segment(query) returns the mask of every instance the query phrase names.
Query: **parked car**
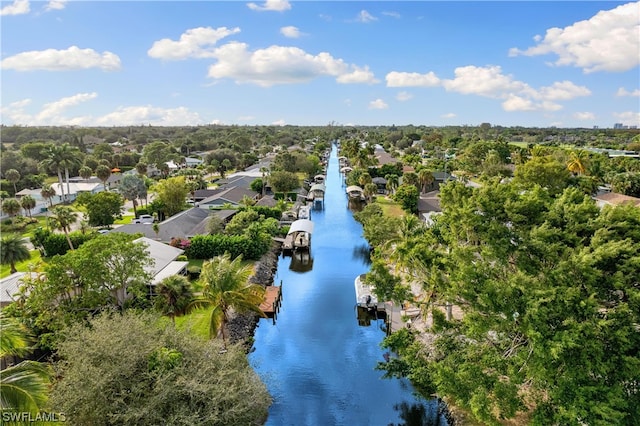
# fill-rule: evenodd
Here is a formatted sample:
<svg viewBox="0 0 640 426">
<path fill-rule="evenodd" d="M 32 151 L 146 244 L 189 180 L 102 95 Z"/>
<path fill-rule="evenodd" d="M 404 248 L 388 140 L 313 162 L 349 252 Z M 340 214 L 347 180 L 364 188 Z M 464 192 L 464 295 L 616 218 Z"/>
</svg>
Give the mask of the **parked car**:
<svg viewBox="0 0 640 426">
<path fill-rule="evenodd" d="M 151 224 L 155 221 L 154 220 L 152 215 L 144 214 L 135 219 L 133 219 L 131 223 L 138 224 Z"/>
</svg>

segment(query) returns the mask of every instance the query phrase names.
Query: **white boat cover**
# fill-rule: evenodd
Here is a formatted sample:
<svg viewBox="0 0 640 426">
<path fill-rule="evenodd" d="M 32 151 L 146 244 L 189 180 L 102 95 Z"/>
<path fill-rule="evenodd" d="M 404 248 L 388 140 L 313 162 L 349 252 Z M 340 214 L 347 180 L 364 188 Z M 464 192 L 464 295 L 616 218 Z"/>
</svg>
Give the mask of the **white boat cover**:
<svg viewBox="0 0 640 426">
<path fill-rule="evenodd" d="M 310 220 L 306 219 L 301 219 L 293 222 L 289 229 L 288 234 L 299 232 L 306 232 L 312 235 L 314 227 L 314 223 Z"/>
</svg>

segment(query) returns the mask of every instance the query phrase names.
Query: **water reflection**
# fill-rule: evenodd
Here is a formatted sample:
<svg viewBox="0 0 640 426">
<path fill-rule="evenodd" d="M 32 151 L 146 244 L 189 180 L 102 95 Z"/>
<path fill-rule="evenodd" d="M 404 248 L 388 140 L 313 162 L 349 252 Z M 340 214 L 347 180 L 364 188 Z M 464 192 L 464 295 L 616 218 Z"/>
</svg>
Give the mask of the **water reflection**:
<svg viewBox="0 0 640 426">
<path fill-rule="evenodd" d="M 370 254 L 371 254 L 370 246 L 367 244 L 362 244 L 354 246 L 352 256 L 353 260 L 362 262 L 364 264 L 369 265 L 371 262 Z"/>
<path fill-rule="evenodd" d="M 422 404 L 404 402 L 394 405 L 394 410 L 398 411 L 401 419 L 404 420 L 404 423 L 389 423 L 389 426 L 444 426 L 448 424 L 445 416 L 441 412 L 441 407 L 438 405 L 432 405 L 426 406 Z"/>
<path fill-rule="evenodd" d="M 297 251 L 291 254 L 291 262 L 289 268 L 292 271 L 300 273 L 310 272 L 313 268 L 313 258 L 310 252 L 306 251 Z"/>
</svg>

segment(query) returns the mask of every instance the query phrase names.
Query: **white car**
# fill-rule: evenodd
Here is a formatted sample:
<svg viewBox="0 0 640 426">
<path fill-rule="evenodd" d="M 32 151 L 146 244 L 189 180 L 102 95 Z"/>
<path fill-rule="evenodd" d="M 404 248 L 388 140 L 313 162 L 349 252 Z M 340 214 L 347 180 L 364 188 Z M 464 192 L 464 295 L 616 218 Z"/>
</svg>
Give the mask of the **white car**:
<svg viewBox="0 0 640 426">
<path fill-rule="evenodd" d="M 151 224 L 155 221 L 154 220 L 152 215 L 144 214 L 146 215 L 140 215 L 137 219 L 133 219 L 131 223 L 138 224 Z"/>
</svg>

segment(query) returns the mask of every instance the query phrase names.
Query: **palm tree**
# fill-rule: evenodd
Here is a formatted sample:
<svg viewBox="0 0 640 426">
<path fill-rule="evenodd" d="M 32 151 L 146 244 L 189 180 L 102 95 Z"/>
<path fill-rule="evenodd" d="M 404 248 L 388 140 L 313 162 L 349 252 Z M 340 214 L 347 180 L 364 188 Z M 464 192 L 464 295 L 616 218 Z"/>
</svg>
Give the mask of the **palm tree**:
<svg viewBox="0 0 640 426">
<path fill-rule="evenodd" d="M 49 219 L 51 226 L 55 229 L 62 230 L 65 234 L 68 243 L 71 250 L 75 250 L 69 236 L 70 226 L 77 221 L 77 213 L 69 207 L 65 206 L 56 206 L 52 211 L 53 215 Z"/>
<path fill-rule="evenodd" d="M 63 168 L 62 166 L 63 156 L 60 147 L 52 144 L 42 153 L 46 158 L 39 163 L 41 167 L 46 170 L 53 170 L 57 173 L 58 177 L 58 181 L 60 186 L 62 200 L 66 201 L 66 198 L 64 190 L 62 172 Z"/>
<path fill-rule="evenodd" d="M 399 185 L 399 179 L 398 175 L 394 174 L 389 174 L 385 176 L 386 182 L 387 180 L 386 187 L 387 189 L 392 195 L 398 187 Z"/>
<path fill-rule="evenodd" d="M 56 193 L 55 189 L 50 185 L 44 185 L 41 190 L 41 196 L 49 201 L 50 208 L 51 207 L 53 207 L 53 203 L 52 200 Z"/>
<path fill-rule="evenodd" d="M 104 190 L 107 191 L 106 183 L 109 178 L 111 174 L 111 169 L 107 166 L 103 164 L 101 164 L 96 168 L 95 172 L 97 177 L 103 182 Z"/>
<path fill-rule="evenodd" d="M 147 164 L 143 162 L 138 162 L 135 167 L 137 172 L 141 175 L 145 175 L 147 174 L 148 166 Z"/>
<path fill-rule="evenodd" d="M 258 308 L 264 297 L 264 288 L 260 285 L 248 283 L 252 270 L 251 266 L 242 264 L 241 255 L 232 260 L 229 254 L 225 253 L 224 255 L 215 257 L 203 264 L 200 277 L 201 281 L 204 285 L 202 295 L 190 303 L 189 310 L 207 307 L 213 307 L 210 319 L 210 338 L 214 338 L 220 330 L 225 347 L 227 338 L 225 329 L 230 317 L 231 310 L 240 311 L 252 311 L 264 317 L 266 315 Z"/>
<path fill-rule="evenodd" d="M 29 412 L 37 412 L 44 408 L 48 399 L 48 392 L 50 380 L 50 372 L 46 365 L 32 361 L 24 361 L 16 365 L 6 368 L 0 372 L 0 411 Z M 29 337 L 23 327 L 14 318 L 7 318 L 4 314 L 0 313 L 0 353 L 0 359 L 6 361 L 13 357 L 20 357 L 26 355 L 29 351 Z"/>
<path fill-rule="evenodd" d="M 431 171 L 425 168 L 422 168 L 418 173 L 418 179 L 420 183 L 421 187 L 423 193 L 427 192 L 426 189 L 430 184 L 434 182 L 435 179 Z"/>
<path fill-rule="evenodd" d="M 583 150 L 576 151 L 571 151 L 569 160 L 567 162 L 567 169 L 575 175 L 581 175 L 586 173 L 586 168 L 589 157 L 588 151 Z"/>
<path fill-rule="evenodd" d="M 377 194 L 377 190 L 378 188 L 376 184 L 372 183 L 368 183 L 364 186 L 363 191 L 364 194 L 367 198 L 368 202 L 372 201 L 374 195 Z"/>
<path fill-rule="evenodd" d="M 88 180 L 93 174 L 93 170 L 89 167 L 85 165 L 86 166 L 81 167 L 78 172 L 80 176 L 81 177 L 85 180 Z"/>
<path fill-rule="evenodd" d="M 119 186 L 119 190 L 123 197 L 128 200 L 132 201 L 134 212 L 134 216 L 137 217 L 137 200 L 145 196 L 146 192 L 146 187 L 144 182 L 139 176 L 135 175 L 125 175 L 121 180 Z"/>
<path fill-rule="evenodd" d="M 164 278 L 157 286 L 155 290 L 157 294 L 154 305 L 162 314 L 170 317 L 175 326 L 175 317 L 184 314 L 193 298 L 193 292 L 190 284 L 186 277 L 179 275 L 175 275 Z"/>
<path fill-rule="evenodd" d="M 10 216 L 14 216 L 19 213 L 22 207 L 21 207 L 20 203 L 17 199 L 13 198 L 5 200 L 2 204 L 2 211 Z"/>
<path fill-rule="evenodd" d="M 0 249 L 0 263 L 4 265 L 10 265 L 10 273 L 12 274 L 17 272 L 15 264 L 19 262 L 27 261 L 31 258 L 31 254 L 27 248 L 24 240 L 22 236 L 17 234 L 10 234 L 2 237 Z"/>
<path fill-rule="evenodd" d="M 25 210 L 30 218 L 32 217 L 31 211 L 36 205 L 36 201 L 33 197 L 29 195 L 25 195 L 20 199 L 20 203 L 21 207 Z"/>
<path fill-rule="evenodd" d="M 5 177 L 8 181 L 12 183 L 14 188 L 14 197 L 17 192 L 17 189 L 16 184 L 20 179 L 21 176 L 19 172 L 15 169 L 10 169 L 5 172 Z"/>
</svg>

